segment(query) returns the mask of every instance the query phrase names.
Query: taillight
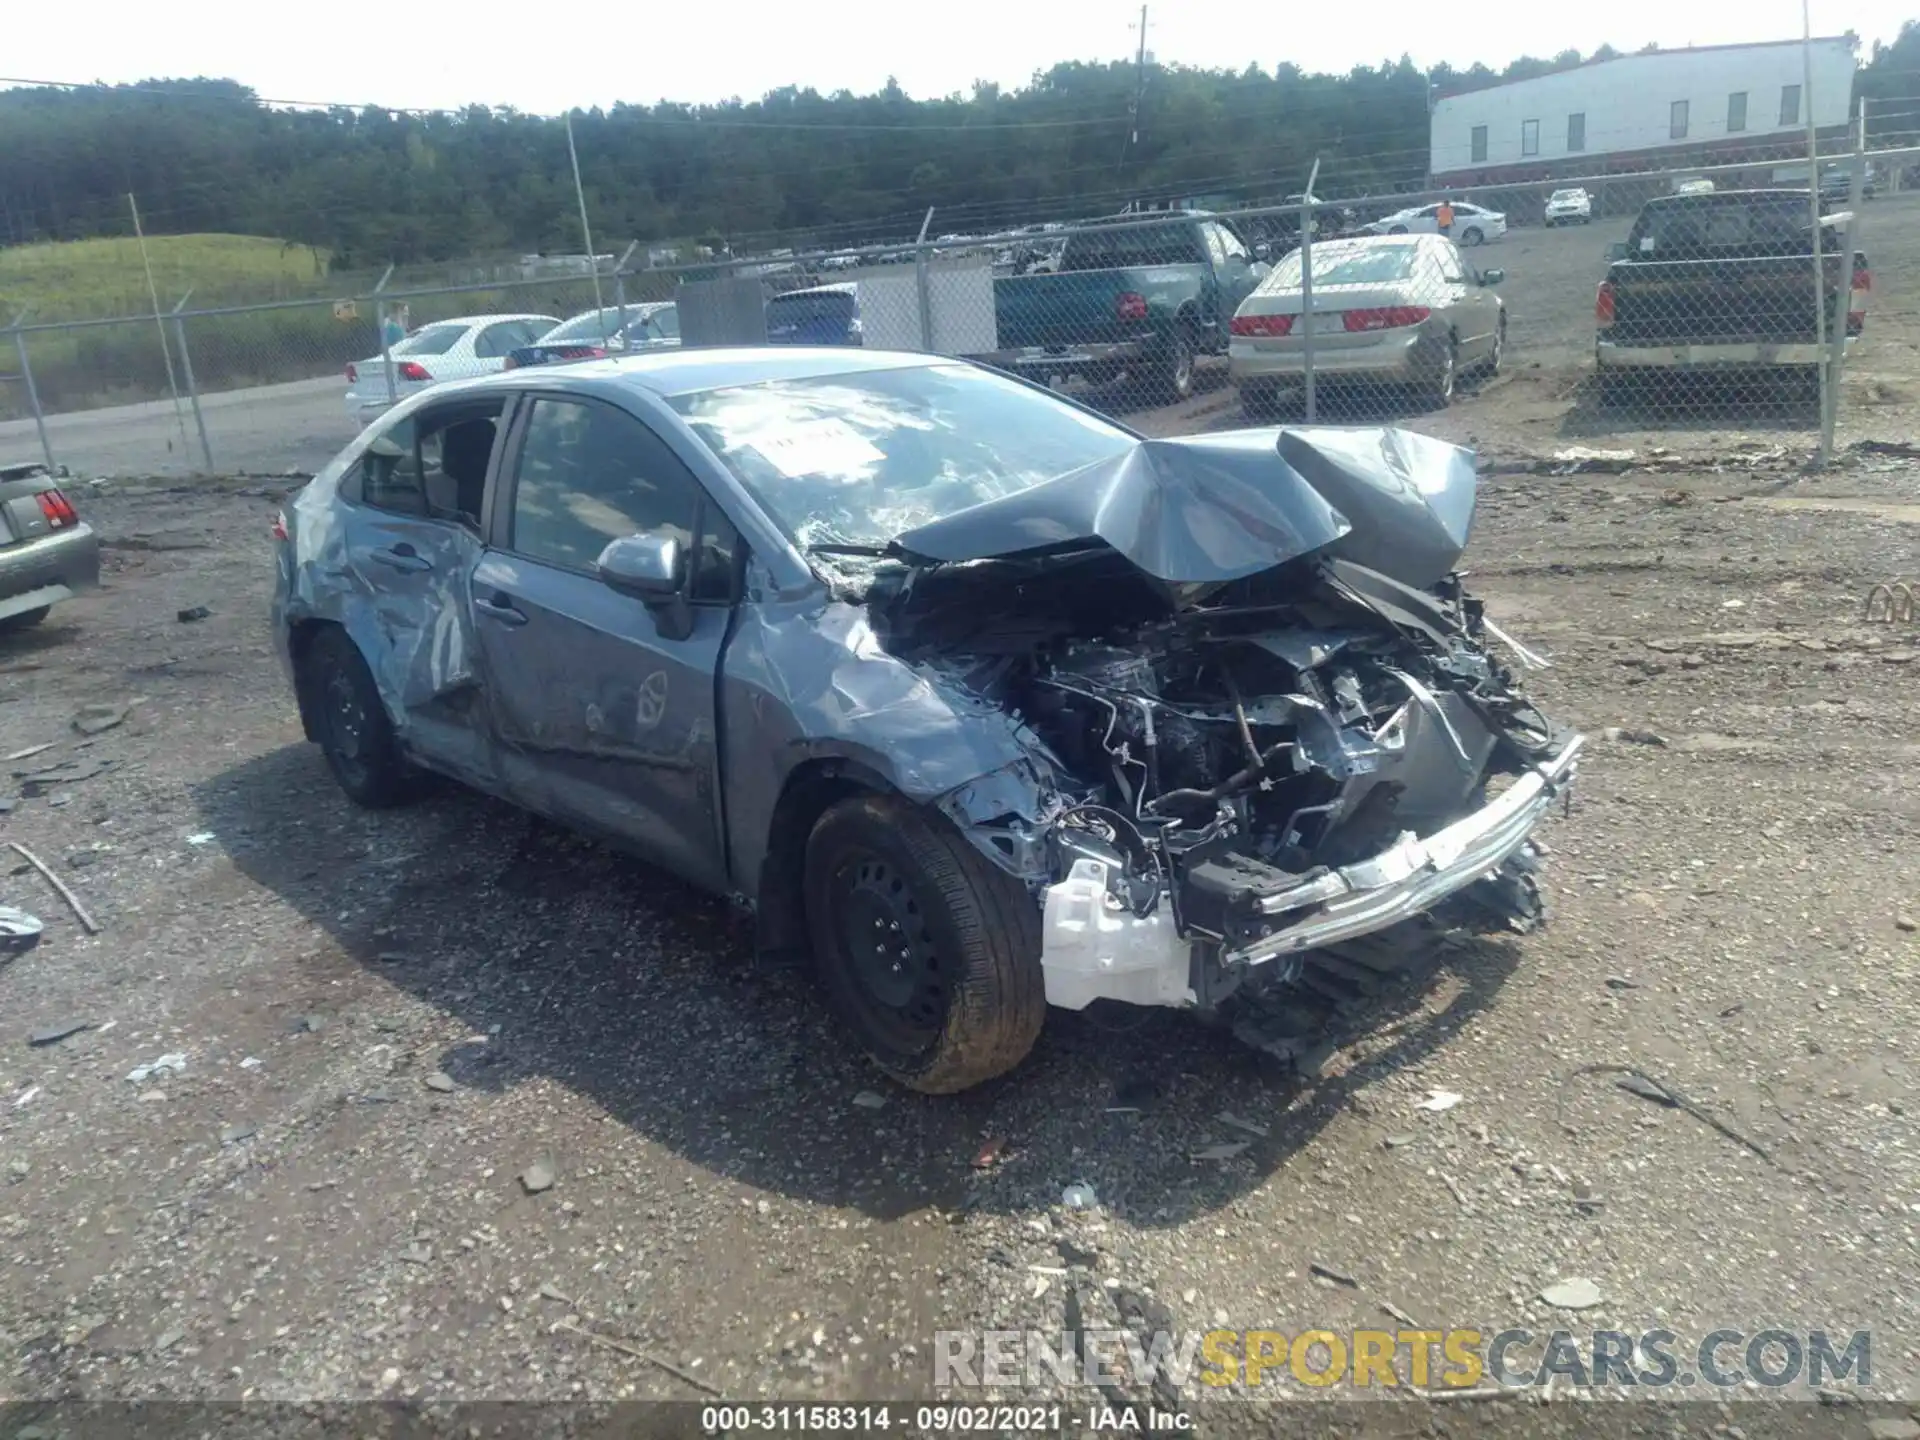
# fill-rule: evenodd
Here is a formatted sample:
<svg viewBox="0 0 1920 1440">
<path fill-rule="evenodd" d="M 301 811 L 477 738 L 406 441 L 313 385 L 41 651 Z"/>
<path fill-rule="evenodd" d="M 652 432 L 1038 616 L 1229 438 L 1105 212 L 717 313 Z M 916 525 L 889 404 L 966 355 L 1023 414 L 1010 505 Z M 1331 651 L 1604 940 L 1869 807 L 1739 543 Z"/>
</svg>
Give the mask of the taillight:
<svg viewBox="0 0 1920 1440">
<path fill-rule="evenodd" d="M 423 382 L 431 380 L 431 375 L 425 367 L 417 362 L 411 361 L 405 361 L 400 364 L 397 372 L 400 379 L 411 382 Z"/>
<path fill-rule="evenodd" d="M 1614 289 L 1610 281 L 1601 281 L 1597 288 L 1594 312 L 1597 325 L 1603 327 L 1614 324 L 1615 306 Z"/>
<path fill-rule="evenodd" d="M 77 513 L 62 492 L 56 489 L 39 492 L 36 496 L 39 507 L 52 529 L 64 528 L 78 523 Z"/>
<path fill-rule="evenodd" d="M 1403 328 L 1419 324 L 1427 320 L 1431 313 L 1430 308 L 1414 306 L 1397 306 L 1349 310 L 1343 313 L 1344 328 L 1350 332 L 1355 332 Z"/>
<path fill-rule="evenodd" d="M 357 372 L 357 366 L 349 362 L 345 368 L 345 374 L 346 378 L 350 384 L 357 382 L 358 377 Z"/>
<path fill-rule="evenodd" d="M 289 537 L 286 527 L 284 512 L 278 512 L 270 530 L 270 536 L 274 541 L 283 543 L 288 541 Z"/>
<path fill-rule="evenodd" d="M 1116 315 L 1120 321 L 1144 321 L 1148 314 L 1147 302 L 1144 296 L 1134 292 L 1124 292 L 1116 298 Z"/>
<path fill-rule="evenodd" d="M 1274 315 L 1236 315 L 1230 323 L 1230 333 L 1235 336 L 1261 338 L 1275 338 L 1290 335 L 1294 317 L 1286 314 Z"/>
</svg>

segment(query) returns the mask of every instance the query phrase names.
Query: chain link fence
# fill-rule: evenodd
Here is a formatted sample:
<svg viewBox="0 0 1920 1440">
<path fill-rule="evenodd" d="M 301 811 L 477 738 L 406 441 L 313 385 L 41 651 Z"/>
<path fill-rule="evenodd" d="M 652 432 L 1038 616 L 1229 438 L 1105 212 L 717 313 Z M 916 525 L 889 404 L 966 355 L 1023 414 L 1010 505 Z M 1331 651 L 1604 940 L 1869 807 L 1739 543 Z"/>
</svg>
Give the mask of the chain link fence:
<svg viewBox="0 0 1920 1440">
<path fill-rule="evenodd" d="M 1321 198 L 1222 212 L 1144 211 L 1072 225 L 1035 224 L 985 236 L 640 269 L 602 263 L 599 270 L 522 279 L 513 267 L 471 267 L 446 286 L 368 276 L 347 296 L 54 324 L 22 323 L 0 334 L 0 459 L 44 457 L 88 474 L 288 473 L 313 471 L 394 398 L 435 382 L 498 370 L 561 321 L 606 312 L 544 358 L 566 359 L 627 345 L 798 344 L 934 351 L 997 366 L 1160 434 L 1279 422 L 1406 423 L 1480 444 L 1554 453 L 1753 440 L 1835 448 L 1857 431 L 1911 431 L 1920 367 L 1911 337 L 1920 149 L 1829 156 L 1816 166 L 1763 163 L 1411 194 Z M 627 310 L 654 320 L 627 335 Z"/>
</svg>

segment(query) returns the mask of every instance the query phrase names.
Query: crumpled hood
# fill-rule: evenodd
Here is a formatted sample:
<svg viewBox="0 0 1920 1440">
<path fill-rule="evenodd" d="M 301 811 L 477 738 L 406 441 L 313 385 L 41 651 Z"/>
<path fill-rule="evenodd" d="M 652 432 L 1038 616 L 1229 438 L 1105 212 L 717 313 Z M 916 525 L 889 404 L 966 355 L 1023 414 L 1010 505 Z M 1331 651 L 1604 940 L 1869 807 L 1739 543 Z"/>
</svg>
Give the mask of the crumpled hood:
<svg viewBox="0 0 1920 1440">
<path fill-rule="evenodd" d="M 1396 428 L 1270 427 L 1203 436 L 1144 441 L 1114 458 L 901 534 L 894 548 L 924 561 L 953 562 L 999 558 L 1101 540 L 1151 577 L 1171 585 L 1212 584 L 1237 580 L 1322 549 L 1419 587 L 1433 584 L 1451 571 L 1466 545 L 1475 503 L 1476 483 L 1472 452 L 1440 440 Z"/>
</svg>

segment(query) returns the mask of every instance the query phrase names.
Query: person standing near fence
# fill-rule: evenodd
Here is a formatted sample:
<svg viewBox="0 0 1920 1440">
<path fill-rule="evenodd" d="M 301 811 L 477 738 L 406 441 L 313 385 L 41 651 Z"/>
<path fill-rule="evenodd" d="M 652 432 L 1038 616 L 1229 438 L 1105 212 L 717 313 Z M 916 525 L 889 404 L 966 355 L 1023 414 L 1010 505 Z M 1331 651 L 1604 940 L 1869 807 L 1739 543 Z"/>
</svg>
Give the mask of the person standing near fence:
<svg viewBox="0 0 1920 1440">
<path fill-rule="evenodd" d="M 1443 198 L 1439 203 L 1436 210 L 1437 229 L 1439 234 L 1450 237 L 1455 220 L 1455 212 L 1450 199 Z"/>
<path fill-rule="evenodd" d="M 390 349 L 399 344 L 407 334 L 409 314 L 407 306 L 403 304 L 386 308 L 382 326 L 382 340 L 383 348 Z"/>
</svg>

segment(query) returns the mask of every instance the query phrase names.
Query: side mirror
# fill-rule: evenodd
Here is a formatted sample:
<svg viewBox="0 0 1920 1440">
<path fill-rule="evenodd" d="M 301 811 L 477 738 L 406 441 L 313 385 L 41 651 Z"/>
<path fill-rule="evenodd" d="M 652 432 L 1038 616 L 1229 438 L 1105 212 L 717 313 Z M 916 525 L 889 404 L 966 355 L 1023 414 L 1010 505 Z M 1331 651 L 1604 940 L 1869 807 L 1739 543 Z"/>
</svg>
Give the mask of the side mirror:
<svg viewBox="0 0 1920 1440">
<path fill-rule="evenodd" d="M 658 534 L 634 534 L 611 541 L 598 556 L 597 567 L 600 579 L 615 591 L 649 602 L 666 599 L 678 593 L 681 587 L 684 565 L 677 538 Z"/>
<path fill-rule="evenodd" d="M 1484 286 L 1496 286 L 1503 282 L 1505 277 L 1503 269 L 1496 268 L 1483 272 L 1480 277 L 1480 283 Z"/>
<path fill-rule="evenodd" d="M 1628 248 L 1626 242 L 1622 241 L 1609 245 L 1606 258 L 1611 262 L 1625 259 L 1628 254 Z"/>
<path fill-rule="evenodd" d="M 686 564 L 679 540 L 671 536 L 657 533 L 640 533 L 616 539 L 604 548 L 597 561 L 598 576 L 609 588 L 645 603 L 661 639 L 683 641 L 693 635 L 695 615 L 684 591 Z"/>
</svg>

